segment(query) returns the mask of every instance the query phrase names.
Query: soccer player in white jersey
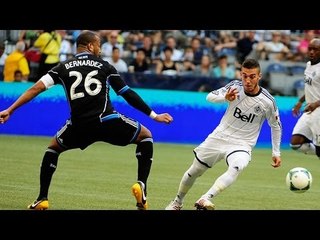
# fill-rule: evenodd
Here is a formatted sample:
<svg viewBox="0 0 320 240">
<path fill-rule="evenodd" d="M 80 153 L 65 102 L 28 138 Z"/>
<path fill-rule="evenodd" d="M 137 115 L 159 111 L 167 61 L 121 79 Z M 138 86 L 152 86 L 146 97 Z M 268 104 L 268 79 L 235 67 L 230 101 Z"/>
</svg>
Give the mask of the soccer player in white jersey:
<svg viewBox="0 0 320 240">
<path fill-rule="evenodd" d="M 226 171 L 220 176 L 215 181 L 211 188 L 196 201 L 194 207 L 198 210 L 212 210 L 216 208 L 211 200 L 228 187 L 235 182 L 240 173 L 245 169 L 251 160 L 251 152 L 257 141 L 263 123 L 266 118 L 271 129 L 272 137 L 272 165 L 275 169 L 281 165 L 280 148 L 282 129 L 277 106 L 274 99 L 267 90 L 258 85 L 261 78 L 260 65 L 255 59 L 246 59 L 243 63 L 241 69 L 241 77 L 242 81 L 235 80 L 220 89 L 211 92 L 206 96 L 207 101 L 215 103 L 228 102 L 228 107 L 220 123 L 213 132 L 209 134 L 205 140 L 193 150 L 195 156 L 192 164 L 182 177 L 176 197 L 165 209 L 168 210 L 181 210 L 186 195 L 198 177 L 221 160 L 225 160 L 228 167 Z"/>
<path fill-rule="evenodd" d="M 320 90 L 320 38 L 314 38 L 310 43 L 308 49 L 308 56 L 309 60 L 307 63 L 306 68 L 304 74 L 305 75 L 304 79 L 305 85 L 304 94 L 299 100 L 297 104 L 293 107 L 292 111 L 294 116 L 299 116 L 300 110 L 305 100 L 306 104 L 304 108 L 303 113 L 297 122 L 293 130 L 290 145 L 292 149 L 302 152 L 306 154 L 311 154 L 316 155 L 320 158 Z"/>
</svg>

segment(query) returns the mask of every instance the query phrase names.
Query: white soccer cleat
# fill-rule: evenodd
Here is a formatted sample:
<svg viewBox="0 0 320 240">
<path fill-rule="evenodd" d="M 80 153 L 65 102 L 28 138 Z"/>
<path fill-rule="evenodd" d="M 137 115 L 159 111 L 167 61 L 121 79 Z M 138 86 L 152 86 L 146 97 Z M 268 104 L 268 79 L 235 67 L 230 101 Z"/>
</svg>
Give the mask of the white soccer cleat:
<svg viewBox="0 0 320 240">
<path fill-rule="evenodd" d="M 183 204 L 181 204 L 175 200 L 171 201 L 169 205 L 164 209 L 166 210 L 181 210 L 183 206 Z"/>
<path fill-rule="evenodd" d="M 202 198 L 201 198 L 195 203 L 194 207 L 196 207 L 196 210 L 213 210 L 215 209 L 215 205 L 210 201 L 206 199 Z"/>
</svg>

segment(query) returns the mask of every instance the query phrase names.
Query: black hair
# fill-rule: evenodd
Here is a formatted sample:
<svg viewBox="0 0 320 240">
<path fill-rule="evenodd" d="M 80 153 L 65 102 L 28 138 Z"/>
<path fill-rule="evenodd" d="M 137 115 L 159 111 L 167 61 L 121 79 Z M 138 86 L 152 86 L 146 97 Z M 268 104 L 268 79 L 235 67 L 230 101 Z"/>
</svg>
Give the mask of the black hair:
<svg viewBox="0 0 320 240">
<path fill-rule="evenodd" d="M 218 56 L 218 60 L 223 59 L 227 59 L 228 58 L 226 54 L 222 54 Z"/>
<path fill-rule="evenodd" d="M 115 46 L 113 46 L 112 51 L 113 52 L 116 50 L 120 50 L 119 47 Z"/>
<path fill-rule="evenodd" d="M 173 53 L 173 49 L 171 47 L 167 46 L 163 49 L 163 53 L 164 52 L 168 50 L 172 53 Z"/>
<path fill-rule="evenodd" d="M 18 74 L 22 74 L 22 71 L 18 69 L 14 71 L 14 75 Z"/>
<path fill-rule="evenodd" d="M 260 65 L 258 61 L 254 59 L 250 58 L 247 58 L 247 60 L 246 58 L 242 64 L 242 68 L 252 69 L 257 68 L 260 70 Z"/>
<path fill-rule="evenodd" d="M 135 51 L 137 52 L 141 51 L 142 53 L 143 51 L 146 56 L 146 50 L 143 48 L 139 48 Z"/>
<path fill-rule="evenodd" d="M 91 31 L 83 31 L 83 33 L 82 31 L 78 37 L 77 36 L 76 42 L 77 48 L 80 44 L 81 45 L 87 46 L 90 42 L 91 43 L 95 41 L 97 36 L 96 33 L 95 33 Z"/>
</svg>

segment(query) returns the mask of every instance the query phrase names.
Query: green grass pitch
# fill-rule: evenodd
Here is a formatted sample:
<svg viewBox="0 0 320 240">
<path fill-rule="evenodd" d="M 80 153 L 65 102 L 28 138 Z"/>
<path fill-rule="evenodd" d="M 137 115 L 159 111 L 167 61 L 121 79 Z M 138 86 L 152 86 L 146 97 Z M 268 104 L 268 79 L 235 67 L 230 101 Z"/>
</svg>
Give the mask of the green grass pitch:
<svg viewBox="0 0 320 240">
<path fill-rule="evenodd" d="M 135 200 L 131 193 L 131 186 L 136 181 L 137 167 L 137 161 L 135 157 L 135 145 L 120 147 L 98 142 L 90 146 L 85 150 L 71 150 L 60 155 L 57 169 L 53 177 L 49 193 L 50 210 L 135 210 Z M 320 210 L 319 198 L 320 194 L 320 160 L 315 156 L 302 154 L 289 149 L 282 150 L 282 166 L 275 170 L 271 165 L 271 150 L 255 148 L 253 152 L 253 158 L 249 165 L 239 177 L 237 181 L 214 199 L 216 210 Z M 0 135 L 0 210 L 24 210 L 37 197 L 39 189 L 39 171 L 41 160 L 50 138 L 42 137 Z M 170 201 L 174 198 L 182 175 L 192 162 L 194 145 L 165 144 L 154 142 L 154 160 L 148 183 L 148 201 L 150 210 L 163 210 Z M 192 210 L 195 201 L 210 188 L 216 178 L 226 170 L 225 162 L 221 161 L 197 180 L 185 199 L 184 210 Z M 299 166 L 309 169 L 313 177 L 312 187 L 305 193 L 292 193 L 285 184 L 285 177 L 289 169 Z"/>
</svg>

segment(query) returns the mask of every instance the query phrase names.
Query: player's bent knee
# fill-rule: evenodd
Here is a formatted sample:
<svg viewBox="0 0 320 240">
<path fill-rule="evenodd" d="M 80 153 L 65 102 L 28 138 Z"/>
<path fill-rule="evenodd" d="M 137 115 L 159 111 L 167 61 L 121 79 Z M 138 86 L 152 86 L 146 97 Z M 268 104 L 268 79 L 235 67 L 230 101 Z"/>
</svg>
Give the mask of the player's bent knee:
<svg viewBox="0 0 320 240">
<path fill-rule="evenodd" d="M 247 166 L 247 164 L 234 164 L 231 166 L 229 166 L 229 169 L 232 169 L 236 171 L 237 173 L 238 174 L 244 170 Z"/>
<path fill-rule="evenodd" d="M 240 173 L 241 172 L 247 167 L 251 159 L 251 157 L 249 153 L 244 151 L 240 151 L 242 152 L 237 152 L 233 154 L 230 155 L 227 160 L 229 167 L 229 169 L 233 169 L 237 171 L 236 172 Z"/>
<path fill-rule="evenodd" d="M 202 164 L 196 159 L 194 159 L 193 163 L 189 169 L 188 172 L 190 175 L 199 177 L 200 176 L 208 169 L 208 167 Z"/>
</svg>

